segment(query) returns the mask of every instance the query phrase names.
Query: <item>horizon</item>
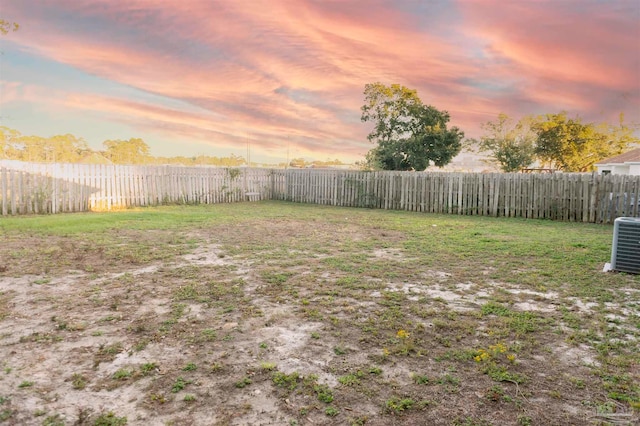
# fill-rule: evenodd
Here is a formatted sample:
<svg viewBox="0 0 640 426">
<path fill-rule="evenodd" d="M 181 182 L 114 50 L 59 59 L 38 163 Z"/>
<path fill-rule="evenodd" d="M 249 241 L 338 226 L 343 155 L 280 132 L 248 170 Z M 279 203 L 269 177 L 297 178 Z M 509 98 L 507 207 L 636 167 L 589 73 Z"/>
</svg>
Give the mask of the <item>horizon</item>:
<svg viewBox="0 0 640 426">
<path fill-rule="evenodd" d="M 82 2 L 71 0 L 48 2 L 25 1 L 4 3 L 1 18 L 20 24 L 19 30 L 0 37 L 0 124 L 29 135 L 49 136 L 69 133 L 85 139 L 93 150 L 100 150 L 104 140 L 142 138 L 156 157 L 249 155 L 252 162 L 279 163 L 295 158 L 314 160 L 338 159 L 347 164 L 361 160 L 374 145 L 365 139 L 372 126 L 359 120 L 365 84 L 379 81 L 385 84 L 397 83 L 416 90 L 424 103 L 451 113 L 450 126 L 458 126 L 468 138 L 481 136 L 480 125 L 504 112 L 514 118 L 564 111 L 587 121 L 616 122 L 619 113 L 625 113 L 627 123 L 640 124 L 640 3 L 631 0 L 539 2 L 456 1 L 431 3 L 404 1 L 349 2 L 318 2 L 310 0 L 231 2 L 134 0 L 124 3 L 104 1 Z"/>
</svg>

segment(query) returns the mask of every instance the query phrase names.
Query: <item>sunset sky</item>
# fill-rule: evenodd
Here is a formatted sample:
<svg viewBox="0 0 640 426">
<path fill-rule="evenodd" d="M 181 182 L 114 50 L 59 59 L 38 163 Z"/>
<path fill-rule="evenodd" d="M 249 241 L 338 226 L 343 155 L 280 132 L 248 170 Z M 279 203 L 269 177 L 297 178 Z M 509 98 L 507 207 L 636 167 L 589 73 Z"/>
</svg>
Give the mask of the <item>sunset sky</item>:
<svg viewBox="0 0 640 426">
<path fill-rule="evenodd" d="M 20 24 L 20 30 L 0 37 L 0 124 L 30 135 L 47 136 L 70 133 L 85 138 L 92 148 L 100 150 L 103 140 L 142 137 L 155 156 L 246 155 L 248 143 L 252 161 L 277 163 L 289 158 L 360 160 L 373 145 L 365 139 L 372 125 L 359 121 L 365 83 L 397 83 L 416 89 L 424 102 L 451 113 L 451 124 L 460 127 L 469 138 L 481 135 L 480 123 L 495 119 L 501 111 L 518 118 L 526 114 L 567 112 L 587 120 L 615 122 L 620 112 L 625 112 L 627 122 L 640 123 L 640 0 L 473 0 L 467 1 L 403 0 L 0 0 L 0 18 Z"/>
</svg>

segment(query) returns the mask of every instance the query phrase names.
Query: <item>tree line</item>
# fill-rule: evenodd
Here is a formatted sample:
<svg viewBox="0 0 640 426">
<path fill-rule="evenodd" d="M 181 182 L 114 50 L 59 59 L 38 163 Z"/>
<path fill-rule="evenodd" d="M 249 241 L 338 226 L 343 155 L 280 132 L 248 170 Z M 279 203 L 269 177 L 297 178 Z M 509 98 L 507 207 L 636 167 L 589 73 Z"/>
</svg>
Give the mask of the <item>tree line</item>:
<svg viewBox="0 0 640 426">
<path fill-rule="evenodd" d="M 623 153 L 633 144 L 640 142 L 633 134 L 634 129 L 624 123 L 624 115 L 620 114 L 618 124 L 584 122 L 578 117 L 569 117 L 565 111 L 559 113 L 536 116 L 526 116 L 517 121 L 504 114 L 499 114 L 497 119 L 483 124 L 484 135 L 478 140 L 470 140 L 468 146 L 476 145 L 479 151 L 488 153 L 493 162 L 504 172 L 514 172 L 528 167 L 535 162 L 543 167 L 570 172 L 587 172 L 592 170 L 598 161 Z"/>
<path fill-rule="evenodd" d="M 157 157 L 151 155 L 149 145 L 141 138 L 131 138 L 127 140 L 107 140 L 102 143 L 104 150 L 92 150 L 84 139 L 71 134 L 58 135 L 46 137 L 23 135 L 16 130 L 0 125 L 0 159 L 10 159 L 30 162 L 61 163 L 102 163 L 144 165 L 175 164 L 184 165 L 206 165 L 228 167 L 235 167 L 246 165 L 246 159 L 232 154 L 226 157 L 222 157 L 202 155 L 187 157 L 183 156 L 169 157 Z"/>
<path fill-rule="evenodd" d="M 494 120 L 482 124 L 483 135 L 478 139 L 464 139 L 464 132 L 456 127 L 447 128 L 450 117 L 448 112 L 423 103 L 415 90 L 396 84 L 387 86 L 379 82 L 365 85 L 365 102 L 361 109 L 363 122 L 373 122 L 374 128 L 367 138 L 378 145 L 367 153 L 365 167 L 370 169 L 393 170 L 424 170 L 432 165 L 441 166 L 448 164 L 462 149 L 475 150 L 487 154 L 490 162 L 495 163 L 503 172 L 516 172 L 529 167 L 535 163 L 542 167 L 569 172 L 590 172 L 598 161 L 625 152 L 631 145 L 640 143 L 640 139 L 634 136 L 635 128 L 624 123 L 624 115 L 620 114 L 619 122 L 615 124 L 583 122 L 580 117 L 569 117 L 566 112 L 524 117 L 517 121 L 502 113 Z"/>
<path fill-rule="evenodd" d="M 19 131 L 0 125 L 0 159 L 9 159 L 29 162 L 60 163 L 101 163 L 139 165 L 161 165 L 165 164 L 190 166 L 203 165 L 222 167 L 236 167 L 248 165 L 245 158 L 234 154 L 224 157 L 201 155 L 187 157 L 183 156 L 165 157 L 151 155 L 149 145 L 141 138 L 131 138 L 127 140 L 107 140 L 102 143 L 103 150 L 92 150 L 84 139 L 71 134 L 57 135 L 48 138 L 37 136 L 22 135 Z M 294 158 L 289 163 L 282 162 L 274 166 L 283 168 L 290 167 L 300 168 L 309 167 L 329 167 L 345 164 L 337 159 L 333 159 L 308 161 L 302 158 Z"/>
</svg>

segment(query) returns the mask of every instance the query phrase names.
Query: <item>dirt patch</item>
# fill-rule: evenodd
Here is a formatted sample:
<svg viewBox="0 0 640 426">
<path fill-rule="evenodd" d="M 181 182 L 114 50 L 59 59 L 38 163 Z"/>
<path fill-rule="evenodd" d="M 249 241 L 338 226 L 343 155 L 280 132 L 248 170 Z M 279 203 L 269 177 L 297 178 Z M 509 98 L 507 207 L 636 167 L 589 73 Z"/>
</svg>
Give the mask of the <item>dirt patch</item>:
<svg viewBox="0 0 640 426">
<path fill-rule="evenodd" d="M 533 290 L 530 285 L 495 281 L 496 267 L 434 264 L 422 248 L 410 248 L 424 237 L 397 230 L 384 230 L 372 219 L 362 223 L 340 214 L 326 218 L 253 220 L 179 231 L 119 231 L 91 243 L 90 236 L 63 238 L 8 238 L 0 250 L 0 258 L 7 266 L 0 275 L 0 417 L 7 424 L 37 424 L 58 419 L 65 424 L 93 424 L 101 416 L 124 418 L 132 425 L 194 424 L 247 425 L 340 424 L 370 425 L 539 424 L 596 424 L 612 414 L 629 423 L 636 418 L 629 405 L 611 405 L 602 392 L 619 392 L 627 386 L 632 397 L 637 364 L 627 365 L 627 375 L 611 372 L 620 382 L 603 385 L 602 347 L 592 343 L 591 322 L 602 321 L 620 329 L 620 339 L 637 345 L 637 334 L 629 324 L 638 317 L 638 305 L 631 302 L 637 289 L 627 286 L 620 292 L 631 301 L 624 307 L 619 300 L 606 305 L 556 290 Z"/>
</svg>

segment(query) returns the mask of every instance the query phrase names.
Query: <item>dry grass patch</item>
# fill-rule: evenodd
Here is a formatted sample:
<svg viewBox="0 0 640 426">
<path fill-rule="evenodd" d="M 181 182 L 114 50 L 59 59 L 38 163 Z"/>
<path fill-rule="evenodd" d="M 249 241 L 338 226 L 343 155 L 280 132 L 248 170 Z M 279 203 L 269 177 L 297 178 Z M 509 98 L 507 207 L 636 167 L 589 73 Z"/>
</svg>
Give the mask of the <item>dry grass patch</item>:
<svg viewBox="0 0 640 426">
<path fill-rule="evenodd" d="M 269 202 L 256 204 L 153 208 L 115 213 L 8 219 L 1 224 L 7 240 L 0 248 L 0 264 L 8 265 L 0 273 L 0 343 L 5 371 L 0 373 L 0 420 L 10 424 L 39 424 L 44 417 L 67 424 L 96 424 L 99 420 L 135 424 L 348 424 L 363 425 L 595 424 L 637 422 L 640 405 L 638 339 L 640 335 L 640 277 L 599 272 L 609 255 L 612 228 L 592 225 L 322 207 Z"/>
</svg>

